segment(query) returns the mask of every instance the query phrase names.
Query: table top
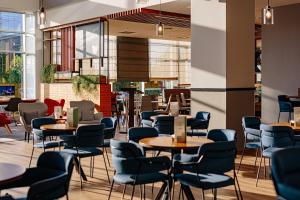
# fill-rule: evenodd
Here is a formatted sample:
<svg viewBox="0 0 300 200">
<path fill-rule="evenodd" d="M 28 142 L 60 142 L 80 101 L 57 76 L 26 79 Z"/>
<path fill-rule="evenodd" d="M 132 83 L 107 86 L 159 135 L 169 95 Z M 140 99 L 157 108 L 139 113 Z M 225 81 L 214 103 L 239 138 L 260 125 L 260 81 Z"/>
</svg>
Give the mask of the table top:
<svg viewBox="0 0 300 200">
<path fill-rule="evenodd" d="M 12 181 L 17 180 L 22 177 L 23 174 L 25 173 L 26 169 L 25 167 L 15 164 L 7 163 L 0 163 L 0 184 L 8 183 Z"/>
<path fill-rule="evenodd" d="M 300 126 L 293 126 L 288 122 L 278 122 L 270 124 L 273 126 L 287 126 L 291 127 L 294 131 L 300 131 Z"/>
<path fill-rule="evenodd" d="M 65 124 L 46 124 L 48 125 L 43 125 L 39 128 L 42 130 L 49 130 L 64 131 L 74 131 L 78 128 L 74 127 L 72 127 Z"/>
<path fill-rule="evenodd" d="M 178 150 L 182 149 L 186 149 L 197 148 L 206 143 L 212 143 L 213 141 L 206 138 L 198 137 L 193 137 L 187 136 L 187 140 L 186 143 L 181 143 L 175 142 L 173 137 L 171 136 L 160 136 L 158 137 L 154 137 L 141 139 L 139 142 L 140 145 L 146 147 L 150 148 L 165 149 L 178 149 Z"/>
<path fill-rule="evenodd" d="M 156 121 L 156 117 L 161 116 L 168 116 L 170 115 L 165 115 L 161 114 L 159 115 L 151 116 L 150 119 L 154 121 L 155 119 Z M 194 117 L 190 115 L 178 115 L 181 116 L 186 116 L 187 119 L 191 119 Z"/>
</svg>

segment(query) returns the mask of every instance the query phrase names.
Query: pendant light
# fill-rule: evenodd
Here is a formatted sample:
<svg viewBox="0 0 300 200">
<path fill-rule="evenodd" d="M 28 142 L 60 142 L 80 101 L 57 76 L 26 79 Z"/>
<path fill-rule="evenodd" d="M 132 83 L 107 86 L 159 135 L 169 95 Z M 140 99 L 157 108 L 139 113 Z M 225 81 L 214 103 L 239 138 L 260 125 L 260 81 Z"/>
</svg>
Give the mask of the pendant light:
<svg viewBox="0 0 300 200">
<path fill-rule="evenodd" d="M 144 4 L 148 3 L 149 0 L 136 0 L 136 3 L 139 4 Z"/>
<path fill-rule="evenodd" d="M 266 7 L 262 10 L 263 15 L 262 17 L 264 26 L 265 25 L 273 25 L 274 23 L 274 10 L 270 5 L 270 4 L 269 0 L 268 1 L 268 3 Z"/>
<path fill-rule="evenodd" d="M 46 15 L 45 10 L 43 4 L 43 0 L 41 0 L 39 15 L 39 21 L 40 27 L 44 27 L 46 23 Z"/>
<path fill-rule="evenodd" d="M 160 20 L 158 24 L 156 26 L 156 35 L 160 37 L 163 37 L 164 33 L 164 26 L 162 22 L 160 21 L 162 20 Z M 160 10 L 159 17 L 161 18 L 161 0 L 160 1 Z"/>
</svg>

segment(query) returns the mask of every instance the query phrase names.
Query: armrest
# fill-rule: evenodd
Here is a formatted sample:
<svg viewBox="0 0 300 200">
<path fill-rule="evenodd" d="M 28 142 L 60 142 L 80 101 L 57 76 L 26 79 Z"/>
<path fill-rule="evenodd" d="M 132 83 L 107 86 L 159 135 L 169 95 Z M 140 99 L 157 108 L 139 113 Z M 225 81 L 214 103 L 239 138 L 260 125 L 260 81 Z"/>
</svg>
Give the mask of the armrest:
<svg viewBox="0 0 300 200">
<path fill-rule="evenodd" d="M 249 128 L 245 128 L 245 132 L 248 134 L 250 134 L 254 136 L 259 137 L 261 136 L 261 131 L 257 129 Z"/>
<path fill-rule="evenodd" d="M 191 121 L 191 128 L 194 129 L 207 129 L 208 124 L 208 120 L 205 120 L 195 119 Z"/>
<path fill-rule="evenodd" d="M 76 147 L 76 140 L 77 136 L 73 135 L 61 135 L 60 137 L 63 141 L 65 145 L 65 146 L 70 147 Z"/>
<path fill-rule="evenodd" d="M 94 115 L 94 119 L 97 120 L 101 120 L 103 117 L 103 113 L 101 112 L 96 113 Z"/>
</svg>

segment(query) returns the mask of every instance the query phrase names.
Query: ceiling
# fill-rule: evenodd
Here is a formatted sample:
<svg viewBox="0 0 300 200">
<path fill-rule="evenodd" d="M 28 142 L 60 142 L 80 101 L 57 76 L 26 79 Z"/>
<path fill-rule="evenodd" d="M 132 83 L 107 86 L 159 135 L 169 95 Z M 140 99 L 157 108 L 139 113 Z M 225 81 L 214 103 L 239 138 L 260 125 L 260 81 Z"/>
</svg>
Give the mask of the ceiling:
<svg viewBox="0 0 300 200">
<path fill-rule="evenodd" d="M 150 38 L 157 38 L 155 34 L 155 26 L 152 24 L 147 24 L 130 22 L 114 20 L 110 20 L 110 31 L 112 35 L 133 37 Z M 162 4 L 161 9 L 162 11 L 171 12 L 190 15 L 191 11 L 191 6 L 190 4 L 191 0 L 178 0 Z M 189 40 L 191 31 L 186 28 L 170 27 L 166 27 L 164 39 L 179 40 Z M 255 0 L 255 14 L 256 18 L 255 21 L 257 24 L 261 24 L 261 9 L 266 6 L 267 0 Z M 300 0 L 270 0 L 270 4 L 274 7 L 288 5 L 298 3 L 300 3 Z M 154 9 L 159 10 L 160 6 L 158 5 L 147 7 L 150 9 Z M 127 32 L 134 32 L 129 34 Z M 126 33 L 120 33 L 124 32 Z"/>
</svg>

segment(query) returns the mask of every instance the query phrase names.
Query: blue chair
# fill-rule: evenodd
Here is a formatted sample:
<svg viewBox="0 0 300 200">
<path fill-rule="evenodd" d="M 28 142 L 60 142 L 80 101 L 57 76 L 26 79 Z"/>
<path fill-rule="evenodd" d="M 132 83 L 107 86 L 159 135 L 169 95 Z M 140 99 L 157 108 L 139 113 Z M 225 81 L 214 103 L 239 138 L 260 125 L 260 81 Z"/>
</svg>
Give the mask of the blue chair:
<svg viewBox="0 0 300 200">
<path fill-rule="evenodd" d="M 65 145 L 65 149 L 61 151 L 66 152 L 72 154 L 77 159 L 78 157 L 78 165 L 81 183 L 81 189 L 82 187 L 82 176 L 81 159 L 84 158 L 90 157 L 91 158 L 90 167 L 90 176 L 93 177 L 94 165 L 94 157 L 100 155 L 104 156 L 103 157 L 104 163 L 108 180 L 110 183 L 110 180 L 106 163 L 103 151 L 99 148 L 103 148 L 104 140 L 104 136 L 103 129 L 104 131 L 104 126 L 105 125 L 102 124 L 98 125 L 83 125 L 78 127 L 76 131 L 75 135 L 61 136 L 61 137 L 64 141 Z"/>
<path fill-rule="evenodd" d="M 131 199 L 133 199 L 135 188 L 136 185 L 142 185 L 159 182 L 164 182 L 169 186 L 171 179 L 169 173 L 163 173 L 163 171 L 169 171 L 171 164 L 170 160 L 167 156 L 153 157 L 145 157 L 142 152 L 140 147 L 135 143 L 120 141 L 112 139 L 111 142 L 112 157 L 113 165 L 115 169 L 115 174 L 112 182 L 108 199 L 110 199 L 113 187 L 115 182 L 119 184 L 128 185 L 132 185 L 133 187 Z M 144 190 L 144 198 L 145 196 L 145 188 Z M 125 189 L 123 192 L 123 197 L 124 195 Z"/>
<path fill-rule="evenodd" d="M 151 117 L 154 116 L 158 115 L 158 113 L 153 111 L 143 111 L 145 112 L 141 112 L 141 123 L 142 127 L 152 127 L 153 121 L 152 119 L 151 121 Z"/>
<path fill-rule="evenodd" d="M 264 175 L 266 178 L 266 169 L 265 158 L 269 158 L 269 167 L 270 165 L 270 160 L 272 156 L 273 153 L 279 150 L 290 147 L 294 146 L 295 143 L 293 139 L 293 130 L 291 127 L 285 126 L 274 126 L 266 125 L 262 124 L 260 127 L 261 131 L 261 158 L 259 167 L 257 172 L 256 185 L 257 187 L 260 170 L 262 162 L 263 159 L 264 161 Z"/>
<path fill-rule="evenodd" d="M 34 135 L 41 139 L 42 141 L 38 143 L 35 143 L 35 138 L 33 137 L 33 146 L 30 159 L 29 166 L 30 168 L 32 160 L 35 148 L 42 148 L 45 153 L 45 150 L 48 149 L 64 146 L 63 145 L 62 141 L 58 140 L 59 141 L 53 140 L 53 136 L 54 137 L 67 134 L 72 134 L 72 132 L 64 131 L 56 131 L 42 130 L 39 128 L 43 125 L 52 124 L 56 124 L 56 120 L 53 118 L 48 117 L 45 117 L 41 118 L 37 118 L 33 119 L 31 123 L 33 135 Z M 47 139 L 51 139 L 49 140 L 47 142 Z"/>
<path fill-rule="evenodd" d="M 174 168 L 180 171 L 184 170 L 193 172 L 193 169 L 189 167 L 186 168 L 185 165 L 180 165 L 183 163 L 194 162 L 198 161 L 199 157 L 201 154 L 200 150 L 199 148 L 196 152 L 194 151 L 190 151 L 187 153 L 183 153 L 174 155 L 173 160 L 173 164 Z M 207 138 L 215 142 L 226 142 L 235 141 L 236 139 L 236 132 L 235 130 L 227 129 L 212 129 L 214 130 L 210 130 L 207 135 Z"/>
<path fill-rule="evenodd" d="M 244 155 L 246 149 L 255 150 L 256 150 L 255 164 L 254 167 L 256 167 L 257 158 L 258 156 L 258 152 L 261 148 L 261 143 L 260 141 L 261 137 L 261 133 L 260 129 L 261 121 L 258 117 L 254 116 L 244 116 L 242 119 L 242 125 L 244 132 L 244 147 L 243 149 L 241 158 L 237 172 L 238 171 L 239 173 L 240 168 Z"/>
<path fill-rule="evenodd" d="M 278 121 L 279 123 L 280 117 L 281 112 L 285 112 L 289 114 L 288 119 L 289 122 L 291 119 L 291 114 L 293 111 L 293 107 L 290 101 L 289 100 L 288 96 L 284 95 L 279 95 L 278 98 L 279 110 Z"/>
<path fill-rule="evenodd" d="M 289 200 L 296 200 L 300 199 L 300 162 L 297 162 L 299 158 L 300 152 L 300 148 L 286 148 L 288 149 L 280 150 L 278 151 L 273 153 L 272 158 L 272 170 L 271 170 L 273 182 L 275 187 L 276 192 L 278 196 L 278 197 Z"/>
<path fill-rule="evenodd" d="M 115 136 L 117 125 L 117 119 L 116 119 L 112 117 L 106 117 L 101 119 L 101 123 L 104 124 L 104 141 L 103 148 L 106 155 L 109 166 L 110 166 L 110 162 L 108 157 L 107 148 L 110 148 L 110 139 L 114 138 Z"/>
<path fill-rule="evenodd" d="M 133 127 L 128 130 L 128 138 L 130 142 L 134 142 L 138 144 L 141 139 L 152 137 L 157 137 L 159 136 L 158 132 L 155 128 L 147 127 Z M 149 150 L 153 151 L 153 149 L 151 148 L 147 148 L 143 147 L 143 153 L 145 156 L 146 151 L 150 151 Z"/>
<path fill-rule="evenodd" d="M 209 124 L 210 118 L 210 113 L 208 112 L 197 112 L 196 116 L 188 121 L 188 126 L 192 127 L 191 128 L 191 131 L 188 131 L 187 134 L 189 136 L 206 136 L 206 135 L 208 131 Z M 206 132 L 202 132 L 202 130 L 206 130 Z"/>
<path fill-rule="evenodd" d="M 174 134 L 174 117 L 172 116 L 157 116 L 155 121 L 154 124 L 154 128 L 158 131 L 159 135 L 170 135 Z"/>
<path fill-rule="evenodd" d="M 202 199 L 205 199 L 204 191 L 211 189 L 213 190 L 214 199 L 218 198 L 217 197 L 217 189 L 220 188 L 232 185 L 234 185 L 237 198 L 239 199 L 243 199 L 236 174 L 235 169 L 236 145 L 236 141 L 220 141 L 213 143 L 209 143 L 202 145 L 199 149 L 198 157 L 197 161 L 193 162 L 181 163 L 181 165 L 185 165 L 184 169 L 185 168 L 190 169 L 188 173 L 179 173 L 174 175 L 175 180 L 179 181 L 181 184 L 181 189 L 184 190 L 187 197 L 187 199 L 194 199 L 191 191 L 189 187 L 194 187 L 202 189 Z M 224 174 L 233 171 L 233 177 L 226 174 Z"/>
<path fill-rule="evenodd" d="M 73 156 L 69 154 L 61 152 L 48 151 L 41 154 L 37 161 L 37 166 L 33 168 L 28 168 L 23 176 L 19 179 L 9 183 L 0 185 L 0 190 L 13 188 L 24 187 L 30 187 L 26 199 L 30 200 L 51 199 L 57 199 L 66 196 L 68 200 L 68 195 L 69 185 L 72 173 L 74 167 L 73 162 Z"/>
</svg>

